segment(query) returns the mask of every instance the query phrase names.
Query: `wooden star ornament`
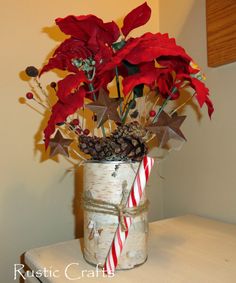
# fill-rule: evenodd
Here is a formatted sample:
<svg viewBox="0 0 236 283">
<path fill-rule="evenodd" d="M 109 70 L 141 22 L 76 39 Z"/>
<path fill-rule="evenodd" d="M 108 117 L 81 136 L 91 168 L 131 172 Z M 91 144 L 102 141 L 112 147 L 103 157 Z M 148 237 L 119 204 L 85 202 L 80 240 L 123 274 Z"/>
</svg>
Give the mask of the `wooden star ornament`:
<svg viewBox="0 0 236 283">
<path fill-rule="evenodd" d="M 49 143 L 50 151 L 50 157 L 52 157 L 58 154 L 60 154 L 69 157 L 68 148 L 68 146 L 74 141 L 71 139 L 66 139 L 64 138 L 59 130 L 58 129 L 54 137 L 55 138 L 50 139 Z"/>
<path fill-rule="evenodd" d="M 86 105 L 86 109 L 87 108 L 96 113 L 97 119 L 97 126 L 99 127 L 105 123 L 108 119 L 118 122 L 120 121 L 120 117 L 117 111 L 117 109 L 121 101 L 113 98 L 109 98 L 109 96 L 107 92 L 103 89 L 101 89 L 98 96 L 98 100 Z"/>
<path fill-rule="evenodd" d="M 179 140 L 181 141 L 186 140 L 181 130 L 180 131 L 180 127 L 186 118 L 186 116 L 176 116 L 178 115 L 169 116 L 166 112 L 162 111 L 156 123 L 146 126 L 147 129 L 155 134 L 158 139 L 159 143 L 159 146 L 162 147 L 171 139 Z"/>
</svg>

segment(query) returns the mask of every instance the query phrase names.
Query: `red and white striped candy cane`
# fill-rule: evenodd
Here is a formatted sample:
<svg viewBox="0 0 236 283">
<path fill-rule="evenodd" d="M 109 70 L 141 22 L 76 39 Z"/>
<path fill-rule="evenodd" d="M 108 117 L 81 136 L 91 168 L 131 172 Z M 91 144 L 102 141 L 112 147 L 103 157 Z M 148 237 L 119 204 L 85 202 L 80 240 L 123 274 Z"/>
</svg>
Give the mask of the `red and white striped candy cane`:
<svg viewBox="0 0 236 283">
<path fill-rule="evenodd" d="M 124 217 L 124 222 L 126 227 L 126 231 L 122 231 L 120 223 L 118 226 L 110 248 L 106 259 L 104 265 L 104 269 L 106 273 L 111 275 L 114 274 L 116 268 L 118 264 L 118 259 L 122 251 L 129 232 L 129 229 L 132 223 L 132 217 Z M 127 207 L 133 207 L 138 206 L 140 201 L 152 168 L 154 164 L 154 159 L 145 155 L 140 165 L 133 184 L 129 195 L 127 203 Z"/>
</svg>

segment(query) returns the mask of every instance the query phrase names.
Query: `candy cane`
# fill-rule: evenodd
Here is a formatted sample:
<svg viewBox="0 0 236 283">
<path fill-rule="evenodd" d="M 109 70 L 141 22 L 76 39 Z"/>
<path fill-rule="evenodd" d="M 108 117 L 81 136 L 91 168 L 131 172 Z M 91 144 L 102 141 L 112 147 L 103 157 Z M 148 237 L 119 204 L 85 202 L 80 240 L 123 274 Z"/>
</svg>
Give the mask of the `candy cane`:
<svg viewBox="0 0 236 283">
<path fill-rule="evenodd" d="M 107 274 L 110 275 L 114 274 L 116 268 L 118 264 L 118 259 L 122 251 L 129 232 L 129 229 L 132 223 L 132 218 L 124 216 L 124 222 L 126 227 L 126 231 L 122 231 L 121 224 L 118 225 L 116 232 L 111 245 L 106 259 L 104 265 L 104 269 Z M 142 196 L 147 181 L 150 175 L 151 170 L 154 164 L 154 159 L 146 156 L 145 155 L 140 165 L 133 184 L 129 195 L 127 203 L 127 207 L 133 207 L 138 206 Z"/>
</svg>

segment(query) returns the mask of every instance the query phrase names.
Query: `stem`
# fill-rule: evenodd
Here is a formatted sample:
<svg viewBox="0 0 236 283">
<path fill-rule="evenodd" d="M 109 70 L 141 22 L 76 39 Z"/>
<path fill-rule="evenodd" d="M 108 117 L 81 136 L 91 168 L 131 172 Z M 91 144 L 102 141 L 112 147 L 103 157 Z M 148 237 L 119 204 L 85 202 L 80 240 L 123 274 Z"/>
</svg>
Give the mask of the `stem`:
<svg viewBox="0 0 236 283">
<path fill-rule="evenodd" d="M 103 125 L 101 125 L 102 133 L 103 137 L 107 137 L 106 136 L 105 130 Z M 94 91 L 94 88 L 92 83 L 90 83 L 88 84 L 89 88 L 90 91 Z M 94 101 L 96 101 L 96 97 L 95 93 L 93 93 L 94 99 Z"/>
<path fill-rule="evenodd" d="M 94 88 L 92 83 L 90 83 L 88 84 L 89 88 L 89 89 L 92 93 L 93 92 L 93 96 L 95 102 L 96 100 L 96 96 L 94 92 L 92 91 L 94 91 Z"/>
<path fill-rule="evenodd" d="M 86 160 L 86 158 L 85 158 L 76 151 L 75 150 L 71 148 L 71 149 L 77 156 L 83 160 Z"/>
<path fill-rule="evenodd" d="M 111 135 L 112 130 L 111 121 L 108 115 L 108 121 L 110 133 Z"/>
<path fill-rule="evenodd" d="M 30 108 L 35 111 L 39 114 L 43 116 L 45 115 L 37 109 L 28 103 L 26 101 L 25 104 L 26 105 Z"/>
<path fill-rule="evenodd" d="M 172 115 L 180 109 L 187 103 L 195 96 L 196 92 L 191 96 L 186 100 L 186 101 L 176 108 L 169 114 Z"/>
<path fill-rule="evenodd" d="M 119 77 L 117 65 L 115 68 L 116 80 L 116 84 L 118 96 L 118 98 L 121 98 L 120 87 Z M 119 107 L 120 109 L 120 114 L 122 117 L 122 102 L 121 102 Z"/>
<path fill-rule="evenodd" d="M 170 99 L 171 99 L 172 95 L 177 89 L 178 88 L 174 87 L 171 93 L 166 99 L 163 103 L 161 107 L 159 109 L 157 113 L 152 122 L 153 123 L 157 122 L 158 119 L 161 113 L 167 104 Z"/>
<path fill-rule="evenodd" d="M 121 97 L 120 90 L 119 76 L 118 72 L 118 68 L 116 66 L 115 68 L 116 80 L 116 84 L 117 88 L 118 98 L 120 98 Z"/>
<path fill-rule="evenodd" d="M 131 109 L 130 104 L 128 104 L 128 106 L 123 117 L 121 118 L 121 122 L 124 123 L 125 123 L 126 120 L 130 109 Z"/>
<path fill-rule="evenodd" d="M 44 89 L 43 88 L 41 84 L 37 78 L 34 78 L 34 80 L 40 90 L 45 97 L 48 105 L 51 107 L 51 105 L 49 101 L 48 95 Z"/>
<path fill-rule="evenodd" d="M 34 97 L 33 100 L 44 108 L 44 109 L 49 110 L 49 108 L 45 105 L 36 99 Z"/>
<path fill-rule="evenodd" d="M 152 107 L 153 110 L 156 106 L 158 101 L 159 101 L 160 97 L 158 96 Z"/>
<path fill-rule="evenodd" d="M 80 135 L 76 132 L 76 129 L 73 129 L 71 125 L 67 122 L 64 122 L 67 127 L 68 130 L 74 134 L 78 136 Z"/>
<path fill-rule="evenodd" d="M 125 111 L 129 103 L 131 95 L 132 95 L 132 92 L 131 92 L 126 100 L 126 102 L 124 107 L 123 112 Z"/>
<path fill-rule="evenodd" d="M 121 118 L 121 122 L 124 123 L 125 123 L 127 117 L 130 109 L 131 109 L 130 106 L 129 102 L 132 94 L 132 93 L 131 91 L 126 101 L 126 103 L 124 107 L 123 113 L 125 112 L 124 116 Z"/>
</svg>

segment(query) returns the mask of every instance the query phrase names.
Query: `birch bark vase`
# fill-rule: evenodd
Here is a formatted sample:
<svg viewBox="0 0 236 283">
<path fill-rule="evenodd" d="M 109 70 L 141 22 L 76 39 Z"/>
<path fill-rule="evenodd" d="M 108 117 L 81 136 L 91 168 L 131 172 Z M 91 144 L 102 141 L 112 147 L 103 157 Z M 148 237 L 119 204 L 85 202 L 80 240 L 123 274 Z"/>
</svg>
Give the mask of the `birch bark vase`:
<svg viewBox="0 0 236 283">
<path fill-rule="evenodd" d="M 101 200 L 115 204 L 120 204 L 122 199 L 124 189 L 130 191 L 140 164 L 139 162 L 130 163 L 113 161 L 109 162 L 97 162 L 89 161 L 84 164 L 84 194 L 96 199 Z M 103 265 L 109 250 L 119 222 L 118 216 L 114 215 L 99 213 L 85 210 L 84 211 L 84 257 L 87 262 L 94 265 L 98 264 Z M 147 211 L 145 211 L 133 218 L 133 222 L 131 227 L 121 255 L 118 260 L 118 265 L 117 269 L 130 269 L 145 262 L 147 258 L 147 248 L 148 228 Z M 146 195 L 144 191 L 140 204 L 146 203 Z"/>
</svg>

